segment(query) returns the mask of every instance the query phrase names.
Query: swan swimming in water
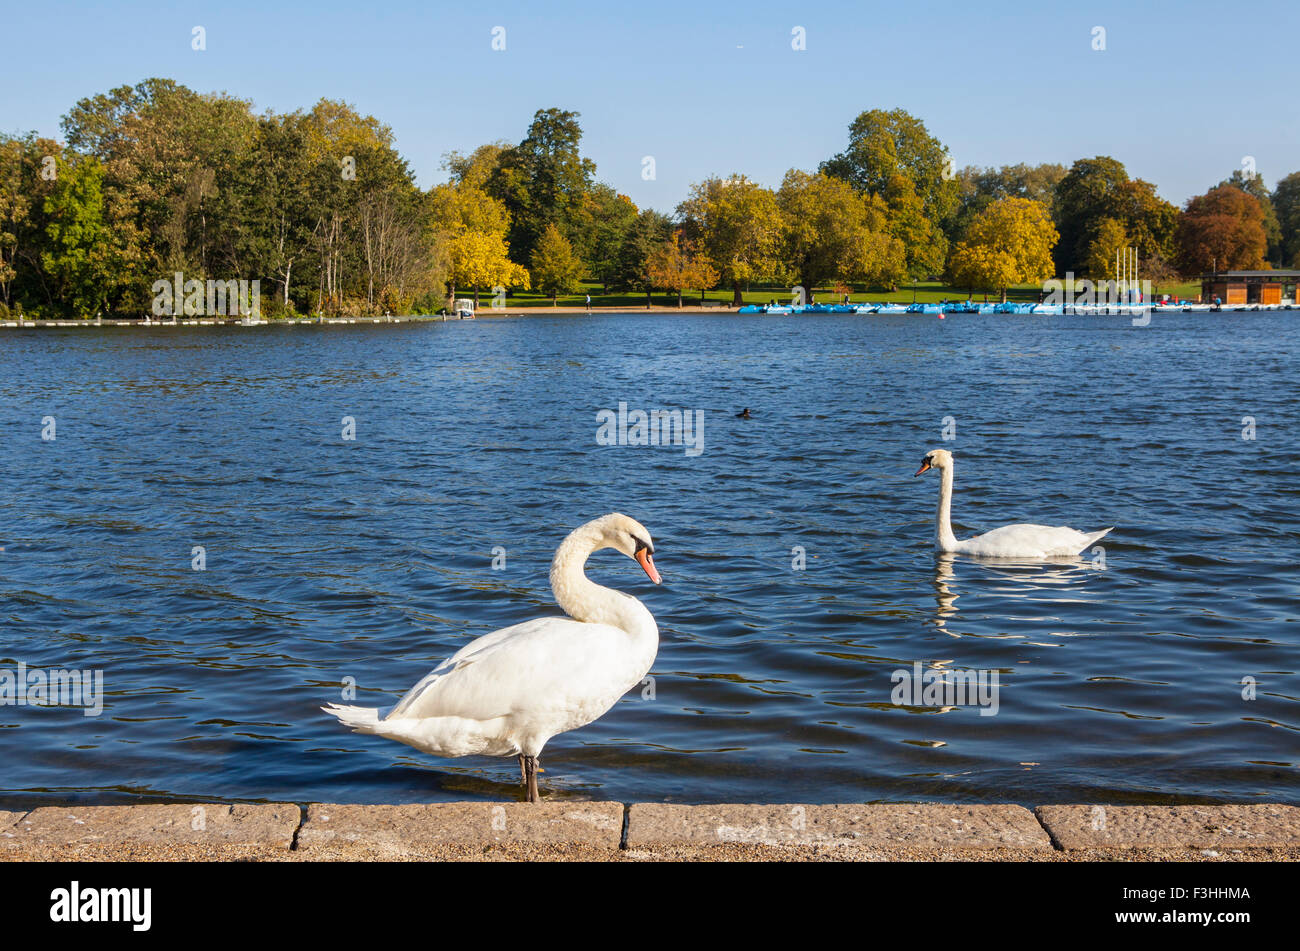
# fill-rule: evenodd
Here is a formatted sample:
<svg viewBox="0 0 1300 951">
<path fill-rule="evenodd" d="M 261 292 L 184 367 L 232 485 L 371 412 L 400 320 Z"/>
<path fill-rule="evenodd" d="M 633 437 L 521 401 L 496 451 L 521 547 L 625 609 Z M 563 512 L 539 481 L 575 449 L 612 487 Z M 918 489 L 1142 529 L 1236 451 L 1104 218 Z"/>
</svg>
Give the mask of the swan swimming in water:
<svg viewBox="0 0 1300 951">
<path fill-rule="evenodd" d="M 556 551 L 549 574 L 555 600 L 569 617 L 540 618 L 498 630 L 471 641 L 425 676 L 383 717 L 379 709 L 333 704 L 321 708 L 357 732 L 384 736 L 440 757 L 474 755 L 517 756 L 530 803 L 538 801 L 536 773 L 542 748 L 551 737 L 594 721 L 610 709 L 628 690 L 642 681 L 654 661 L 658 646 L 658 628 L 650 611 L 635 598 L 591 582 L 582 571 L 589 554 L 610 547 L 636 560 L 655 585 L 662 580 L 653 562 L 654 546 L 649 532 L 636 520 L 616 512 L 586 523 L 569 534 Z"/>
<path fill-rule="evenodd" d="M 954 478 L 952 454 L 945 450 L 934 450 L 926 454 L 916 476 L 933 468 L 940 470 L 942 478 L 936 521 L 936 548 L 941 552 L 954 552 L 988 557 L 1045 559 L 1075 556 L 1109 533 L 1113 528 L 1089 533 L 1062 526 L 1054 527 L 1031 524 L 1015 524 L 1001 527 L 965 540 L 958 540 L 951 529 L 950 514 Z"/>
</svg>

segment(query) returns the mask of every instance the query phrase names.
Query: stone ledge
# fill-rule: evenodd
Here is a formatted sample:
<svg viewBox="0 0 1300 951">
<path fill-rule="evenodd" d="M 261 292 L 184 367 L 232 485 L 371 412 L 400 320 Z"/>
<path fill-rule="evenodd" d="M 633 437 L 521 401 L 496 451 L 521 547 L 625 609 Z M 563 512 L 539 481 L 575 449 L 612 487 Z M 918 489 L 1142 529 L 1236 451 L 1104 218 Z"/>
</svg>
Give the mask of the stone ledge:
<svg viewBox="0 0 1300 951">
<path fill-rule="evenodd" d="M 1008 804 L 683 805 L 644 803 L 629 807 L 626 848 L 622 848 L 625 807 L 618 802 L 522 803 L 462 802 L 400 805 L 312 804 L 305 813 L 295 804 L 234 805 L 200 804 L 44 807 L 29 811 L 0 811 L 0 861 L 75 861 L 244 860 L 306 862 L 370 859 L 408 861 L 1018 861 L 1073 862 L 1088 861 L 1300 861 L 1300 807 L 1280 804 L 1213 806 L 1043 806 L 1034 811 Z"/>
<path fill-rule="evenodd" d="M 24 815 L 0 837 L 0 858 L 13 851 L 35 859 L 62 859 L 85 849 L 97 853 L 118 852 L 135 855 L 142 849 L 159 851 L 159 857 L 173 854 L 179 856 L 218 850 L 288 851 L 300 819 L 300 810 L 293 804 L 237 805 L 197 803 L 159 805 L 40 807 Z"/>
<path fill-rule="evenodd" d="M 1278 804 L 1195 806 L 1115 806 L 1063 805 L 1038 807 L 1034 812 L 1060 848 L 1067 850 L 1095 849 L 1174 848 L 1192 849 L 1300 847 L 1300 807 Z"/>
<path fill-rule="evenodd" d="M 1016 849 L 1052 850 L 1049 837 L 1029 810 L 1015 805 L 958 805 L 936 804 L 896 805 L 733 805 L 697 806 L 654 804 L 631 805 L 627 849 L 684 845 L 698 846 L 743 843 L 791 847 L 848 847 L 865 850 L 904 846 L 913 849 L 958 849 L 967 850 Z"/>
<path fill-rule="evenodd" d="M 310 857 L 313 851 L 357 851 L 384 858 L 406 858 L 437 854 L 441 848 L 471 846 L 569 845 L 617 850 L 621 842 L 624 806 L 615 802 L 586 802 L 578 803 L 453 803 L 390 805 L 311 804 L 298 835 L 297 849 Z"/>
<path fill-rule="evenodd" d="M 13 828 L 28 813 L 24 812 L 16 812 L 0 810 L 0 838 L 13 838 L 15 835 Z"/>
</svg>

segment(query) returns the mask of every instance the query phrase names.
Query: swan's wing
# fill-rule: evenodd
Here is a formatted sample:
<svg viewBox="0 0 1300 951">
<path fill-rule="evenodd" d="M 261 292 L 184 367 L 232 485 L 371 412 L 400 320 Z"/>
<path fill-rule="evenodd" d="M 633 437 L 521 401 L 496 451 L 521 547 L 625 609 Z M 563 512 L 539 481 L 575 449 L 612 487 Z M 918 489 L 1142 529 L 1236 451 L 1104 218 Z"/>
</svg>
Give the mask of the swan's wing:
<svg viewBox="0 0 1300 951">
<path fill-rule="evenodd" d="M 1109 531 L 1086 533 L 1064 526 L 1047 526 L 1032 524 L 1015 524 L 998 528 L 966 540 L 962 545 L 962 550 L 972 554 L 1008 557 L 1038 556 L 1047 557 L 1076 555 Z"/>
<path fill-rule="evenodd" d="M 615 627 L 560 618 L 543 618 L 522 623 L 476 638 L 420 680 L 384 718 L 389 720 L 451 716 L 476 720 L 489 720 L 538 705 L 564 705 L 568 696 L 583 696 L 619 689 L 610 674 L 624 666 L 618 662 L 626 652 L 627 633 Z"/>
</svg>

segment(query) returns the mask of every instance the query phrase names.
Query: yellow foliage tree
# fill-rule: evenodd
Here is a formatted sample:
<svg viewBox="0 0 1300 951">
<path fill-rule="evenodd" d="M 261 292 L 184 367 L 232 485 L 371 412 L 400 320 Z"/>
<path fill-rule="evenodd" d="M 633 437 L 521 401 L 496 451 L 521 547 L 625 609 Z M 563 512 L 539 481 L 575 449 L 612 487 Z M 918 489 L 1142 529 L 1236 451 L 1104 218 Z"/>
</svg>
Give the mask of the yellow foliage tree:
<svg viewBox="0 0 1300 951">
<path fill-rule="evenodd" d="M 583 263 L 554 223 L 548 225 L 539 238 L 532 257 L 532 271 L 537 281 L 538 289 L 551 296 L 553 306 L 557 305 L 558 293 L 570 293 L 578 287 L 582 275 Z"/>
<path fill-rule="evenodd" d="M 530 276 L 527 270 L 509 259 L 507 244 L 503 235 L 464 230 L 449 237 L 447 245 L 450 259 L 451 293 L 454 300 L 456 286 L 468 287 L 474 290 L 476 304 L 480 290 L 498 287 L 520 287 L 526 289 L 530 288 Z"/>
<path fill-rule="evenodd" d="M 905 245 L 888 231 L 888 208 L 879 196 L 856 192 L 848 182 L 819 173 L 812 174 L 792 169 L 787 172 L 777 196 L 783 216 L 785 256 L 798 282 L 810 292 L 825 281 L 833 279 L 842 285 L 858 282 L 894 286 L 905 274 Z"/>
<path fill-rule="evenodd" d="M 1041 282 L 1051 277 L 1054 270 L 1052 251 L 1059 237 L 1046 207 L 1040 202 L 1022 198 L 1004 198 L 988 206 L 972 223 L 964 240 L 957 246 L 949 262 L 950 275 L 955 284 L 999 291 L 1004 302 L 1007 288 L 1012 284 Z"/>
<path fill-rule="evenodd" d="M 1130 242 L 1123 224 L 1114 218 L 1102 218 L 1096 228 L 1096 233 L 1089 244 L 1086 264 L 1088 276 L 1094 280 L 1111 280 L 1116 278 L 1116 264 L 1117 252 L 1129 247 Z"/>
<path fill-rule="evenodd" d="M 479 291 L 496 287 L 530 287 L 529 272 L 509 259 L 506 237 L 509 225 L 509 216 L 504 205 L 474 185 L 462 183 L 436 186 L 429 194 L 430 221 L 437 240 L 446 250 L 449 262 L 451 295 L 454 301 L 457 286 L 472 288 L 477 304 Z"/>
<path fill-rule="evenodd" d="M 782 217 L 775 193 L 754 183 L 742 175 L 734 175 L 726 180 L 714 178 L 693 186 L 691 196 L 677 208 L 688 235 L 697 240 L 721 273 L 721 279 L 733 288 L 733 302 L 738 306 L 743 303 L 742 288 L 752 281 L 784 276 L 780 250 Z"/>
<path fill-rule="evenodd" d="M 719 278 L 718 271 L 704 255 L 696 253 L 692 244 L 681 240 L 680 232 L 675 231 L 669 240 L 654 249 L 647 258 L 646 265 L 650 286 L 676 291 L 678 299 L 678 308 L 682 307 L 682 293 L 687 288 L 699 288 L 703 291 L 715 287 Z"/>
</svg>

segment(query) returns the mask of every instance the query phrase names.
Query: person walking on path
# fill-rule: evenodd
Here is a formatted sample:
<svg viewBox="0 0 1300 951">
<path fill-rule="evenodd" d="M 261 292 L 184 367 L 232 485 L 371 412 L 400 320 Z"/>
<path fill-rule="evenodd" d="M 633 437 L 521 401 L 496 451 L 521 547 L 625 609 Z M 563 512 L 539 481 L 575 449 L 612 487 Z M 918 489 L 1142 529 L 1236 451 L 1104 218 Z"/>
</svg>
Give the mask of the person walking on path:
<svg viewBox="0 0 1300 951">
<path fill-rule="evenodd" d="M 586 309 L 589 314 L 591 310 L 591 298 L 590 294 L 586 294 Z"/>
</svg>

